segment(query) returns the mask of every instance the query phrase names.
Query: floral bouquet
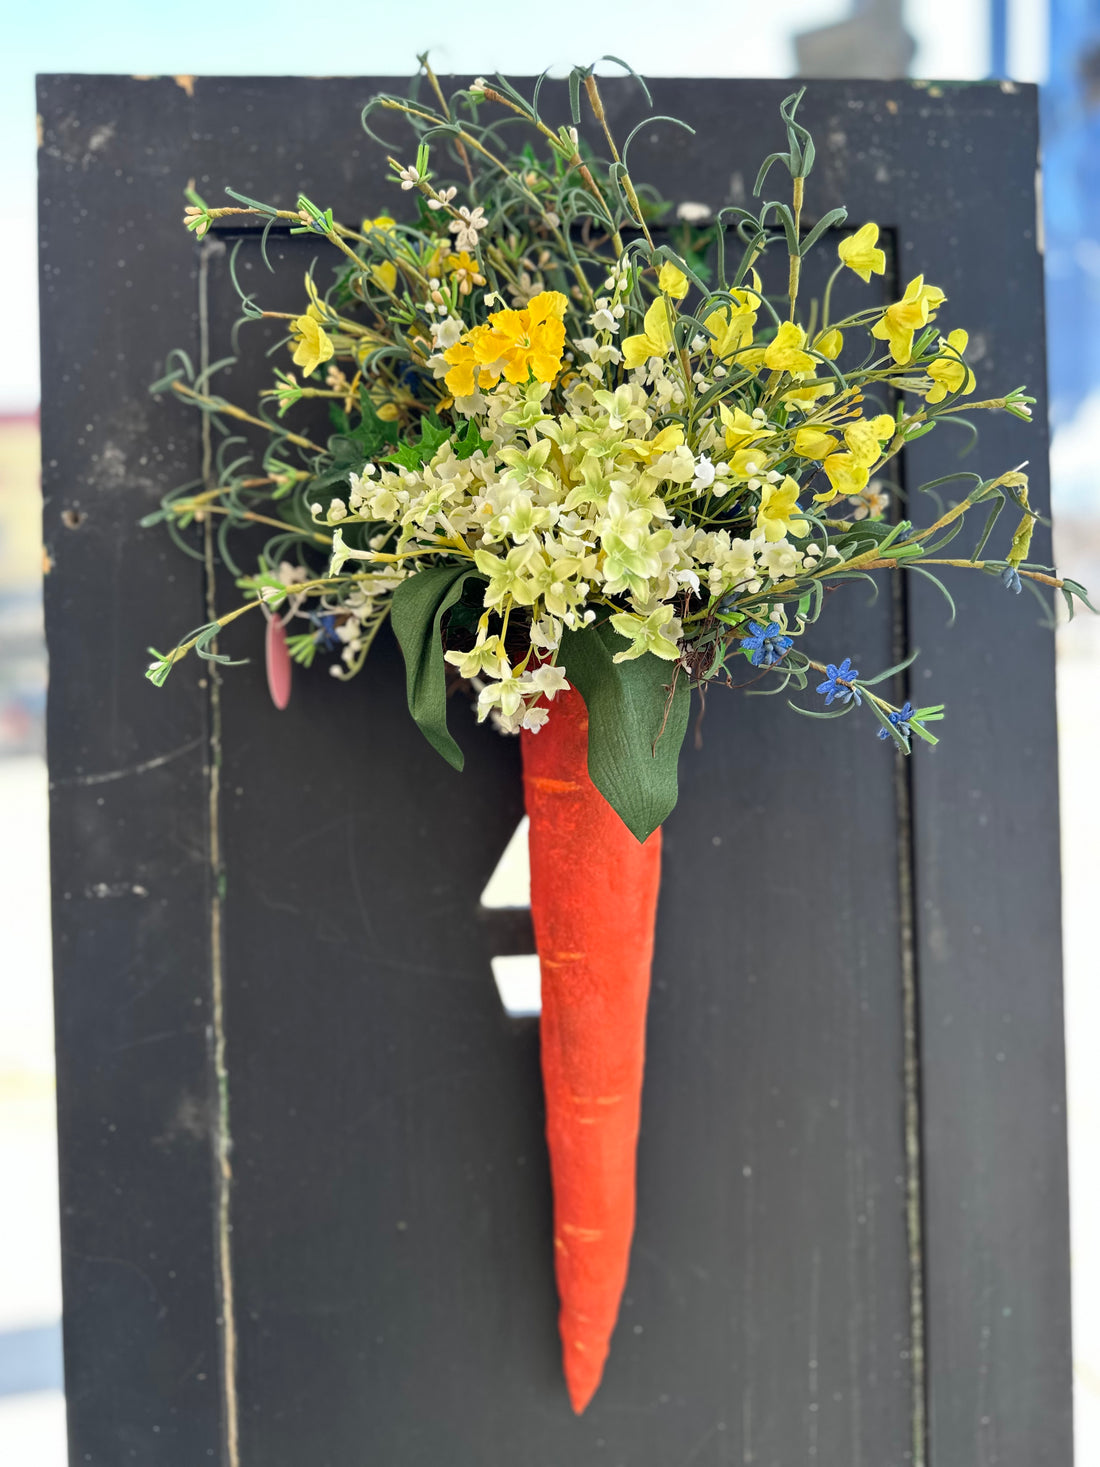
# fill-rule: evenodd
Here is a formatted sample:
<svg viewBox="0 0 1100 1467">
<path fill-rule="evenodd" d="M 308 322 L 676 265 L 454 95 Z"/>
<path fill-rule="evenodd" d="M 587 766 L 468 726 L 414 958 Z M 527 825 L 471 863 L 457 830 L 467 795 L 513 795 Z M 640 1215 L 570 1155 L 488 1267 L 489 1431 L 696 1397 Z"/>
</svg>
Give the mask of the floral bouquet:
<svg viewBox="0 0 1100 1467">
<path fill-rule="evenodd" d="M 458 770 L 463 757 L 447 726 L 448 678 L 469 687 L 479 718 L 521 738 L 531 849 L 532 908 L 542 976 L 542 1050 L 564 1367 L 573 1407 L 581 1412 L 598 1386 L 625 1283 L 634 1217 L 634 1175 L 662 822 L 672 809 L 691 690 L 731 682 L 746 663 L 799 713 L 818 718 L 869 715 L 879 738 L 908 754 L 913 738 L 932 744 L 943 708 L 893 704 L 881 692 L 908 663 L 863 676 L 847 657 L 823 665 L 799 646 L 833 586 L 891 569 L 937 578 L 945 566 L 979 571 L 1010 591 L 1060 589 L 1071 609 L 1083 589 L 1027 559 L 1036 515 L 1021 467 L 988 478 L 960 473 L 921 487 L 934 495 L 954 480 L 966 489 L 923 529 L 891 513 L 890 467 L 903 447 L 947 418 L 982 408 L 1029 418 L 1032 400 L 1020 387 L 977 402 L 964 329 L 940 330 L 945 293 L 917 275 L 898 300 L 835 316 L 833 285 L 847 271 L 866 284 L 887 269 L 876 223 L 845 232 L 841 206 L 805 227 L 802 197 L 815 146 L 797 117 L 800 91 L 780 107 L 787 148 L 764 158 L 754 189 L 760 208 L 684 209 L 672 244 L 661 200 L 630 174 L 630 142 L 612 137 L 593 67 L 569 75 L 570 125 L 552 126 L 541 115 L 542 77 L 527 98 L 501 77 L 446 94 L 423 57 L 421 96 L 377 95 L 363 113 L 367 133 L 389 112 L 412 124 L 416 151 L 387 158 L 405 208 L 349 226 L 304 196 L 290 212 L 232 193 L 233 206 L 213 209 L 191 191 L 185 223 L 200 238 L 224 216 L 252 216 L 328 242 L 332 267 L 307 273 L 304 299 L 276 312 L 241 294 L 245 319 L 283 319 L 289 355 L 255 413 L 225 401 L 179 352 L 160 384 L 201 409 L 223 433 L 242 420 L 270 434 L 261 463 L 222 463 L 205 484 L 171 493 L 156 516 L 176 535 L 196 521 L 232 567 L 227 531 L 260 524 L 270 531 L 239 606 L 155 658 L 147 674 L 158 686 L 189 649 L 222 664 L 220 630 L 254 607 L 265 617 L 268 683 L 279 708 L 289 697 L 291 668 L 332 652 L 335 677 L 354 676 L 388 618 L 405 656 L 409 709 L 427 739 Z M 299 403 L 326 401 L 333 433 L 321 443 L 287 425 Z M 814 247 L 836 252 L 821 298 L 805 299 L 802 262 Z M 984 521 L 970 554 L 947 550 L 977 505 Z M 1015 529 L 1002 554 L 985 554 L 1003 508 L 1015 509 Z M 783 266 L 778 290 L 764 283 L 777 253 Z"/>
</svg>

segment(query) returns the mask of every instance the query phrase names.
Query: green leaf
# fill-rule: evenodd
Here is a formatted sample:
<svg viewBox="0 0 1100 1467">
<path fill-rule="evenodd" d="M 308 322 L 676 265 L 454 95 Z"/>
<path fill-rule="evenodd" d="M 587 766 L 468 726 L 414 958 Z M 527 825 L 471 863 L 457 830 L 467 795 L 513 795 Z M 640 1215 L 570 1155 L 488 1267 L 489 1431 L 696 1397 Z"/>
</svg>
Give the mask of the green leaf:
<svg viewBox="0 0 1100 1467">
<path fill-rule="evenodd" d="M 563 632 L 559 662 L 586 704 L 589 721 L 588 769 L 594 784 L 639 841 L 644 841 L 664 820 L 676 805 L 678 756 L 687 726 L 690 698 L 686 678 L 678 678 L 670 703 L 668 688 L 676 672 L 675 664 L 648 654 L 616 665 L 612 656 L 631 645 L 606 622 L 580 631 Z"/>
<path fill-rule="evenodd" d="M 429 462 L 436 451 L 450 437 L 450 430 L 425 415 L 421 420 L 421 430 L 420 439 L 415 442 L 407 440 L 399 444 L 396 450 L 385 458 L 385 462 L 393 462 L 410 471 L 414 471 L 423 464 Z"/>
<path fill-rule="evenodd" d="M 443 618 L 461 597 L 467 580 L 480 574 L 468 565 L 428 567 L 399 584 L 392 597 L 392 624 L 406 663 L 407 695 L 410 712 L 426 738 L 452 767 L 461 772 L 465 758 L 447 729 L 445 668 L 441 632 Z"/>
<path fill-rule="evenodd" d="M 455 458 L 461 461 L 470 458 L 477 451 L 488 452 L 493 446 L 492 441 L 485 439 L 480 435 L 475 421 L 470 418 L 463 433 L 457 435 L 453 440 L 453 446 Z"/>
<path fill-rule="evenodd" d="M 806 717 L 818 719 L 835 719 L 847 715 L 855 705 L 851 702 L 846 703 L 839 709 L 830 711 L 805 709 L 788 699 L 788 706 L 794 711 Z"/>
</svg>

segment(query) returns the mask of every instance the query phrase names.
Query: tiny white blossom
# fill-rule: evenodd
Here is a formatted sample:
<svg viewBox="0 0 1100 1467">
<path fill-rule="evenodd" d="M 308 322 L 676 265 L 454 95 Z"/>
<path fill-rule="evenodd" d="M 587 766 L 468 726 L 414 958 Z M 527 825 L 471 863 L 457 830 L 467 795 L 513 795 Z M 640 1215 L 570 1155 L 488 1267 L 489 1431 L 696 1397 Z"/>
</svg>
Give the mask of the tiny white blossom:
<svg viewBox="0 0 1100 1467">
<path fill-rule="evenodd" d="M 522 726 L 523 712 L 522 708 L 513 715 L 504 715 L 494 707 L 489 709 L 489 718 L 498 733 L 505 735 L 518 735 Z"/>
<path fill-rule="evenodd" d="M 539 650 L 554 651 L 560 643 L 561 627 L 550 617 L 546 617 L 532 623 L 530 630 L 530 641 L 533 647 Z"/>
<path fill-rule="evenodd" d="M 462 321 L 452 316 L 448 315 L 441 319 L 433 322 L 430 327 L 433 343 L 437 350 L 444 351 L 457 344 L 465 329 Z"/>
<path fill-rule="evenodd" d="M 528 673 L 525 680 L 531 687 L 548 700 L 552 700 L 557 692 L 568 691 L 570 686 L 563 671 L 558 667 L 549 663 L 541 663 L 533 671 Z"/>
<path fill-rule="evenodd" d="M 759 561 L 770 578 L 774 580 L 781 580 L 796 574 L 801 567 L 801 555 L 788 541 L 784 539 L 772 544 L 766 544 L 759 553 Z"/>
<path fill-rule="evenodd" d="M 527 709 L 522 720 L 522 728 L 536 734 L 542 726 L 549 720 L 549 711 L 542 707 L 537 706 Z"/>
<path fill-rule="evenodd" d="M 691 486 L 698 494 L 711 488 L 714 482 L 716 475 L 715 465 L 707 455 L 701 453 L 695 461 L 695 473 Z"/>
<path fill-rule="evenodd" d="M 340 498 L 334 498 L 330 503 L 328 515 L 329 520 L 339 521 L 345 518 L 347 514 L 347 507 L 345 502 Z"/>
<path fill-rule="evenodd" d="M 676 214 L 679 219 L 689 223 L 702 223 L 709 219 L 712 211 L 709 206 L 703 203 L 684 201 L 677 206 Z"/>
<path fill-rule="evenodd" d="M 457 188 L 453 186 L 438 191 L 437 197 L 428 198 L 428 207 L 432 210 L 437 210 L 444 207 L 449 204 L 457 194 Z"/>
<path fill-rule="evenodd" d="M 456 235 L 455 244 L 460 251 L 475 251 L 478 247 L 478 231 L 487 227 L 488 221 L 481 206 L 478 206 L 471 211 L 468 206 L 462 205 L 458 212 L 459 217 L 451 220 L 448 227 Z"/>
<path fill-rule="evenodd" d="M 401 180 L 400 186 L 403 191 L 411 190 L 420 180 L 420 175 L 417 169 L 413 166 L 409 166 L 399 170 L 399 176 Z"/>
</svg>

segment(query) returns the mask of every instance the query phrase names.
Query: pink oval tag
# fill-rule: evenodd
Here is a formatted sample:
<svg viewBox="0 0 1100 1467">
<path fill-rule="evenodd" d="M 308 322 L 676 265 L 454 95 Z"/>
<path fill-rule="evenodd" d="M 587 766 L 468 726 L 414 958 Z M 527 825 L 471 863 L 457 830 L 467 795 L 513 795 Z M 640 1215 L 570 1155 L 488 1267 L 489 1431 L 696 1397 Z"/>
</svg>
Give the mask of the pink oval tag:
<svg viewBox="0 0 1100 1467">
<path fill-rule="evenodd" d="M 292 662 L 288 649 L 285 631 L 282 621 L 276 616 L 270 616 L 267 621 L 265 652 L 267 680 L 271 698 L 277 709 L 282 710 L 288 706 L 291 690 Z"/>
</svg>

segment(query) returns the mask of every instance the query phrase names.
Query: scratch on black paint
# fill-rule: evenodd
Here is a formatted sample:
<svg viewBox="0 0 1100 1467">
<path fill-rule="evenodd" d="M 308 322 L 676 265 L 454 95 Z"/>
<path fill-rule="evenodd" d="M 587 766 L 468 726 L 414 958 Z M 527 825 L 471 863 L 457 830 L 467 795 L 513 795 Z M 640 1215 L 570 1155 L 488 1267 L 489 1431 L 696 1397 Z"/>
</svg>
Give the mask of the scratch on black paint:
<svg viewBox="0 0 1100 1467">
<path fill-rule="evenodd" d="M 217 1100 L 213 1137 L 216 1193 L 215 1241 L 219 1283 L 222 1394 L 225 1416 L 225 1467 L 240 1467 L 237 1380 L 237 1329 L 231 1237 L 231 1207 L 232 1179 L 229 1085 L 225 1020 L 222 933 L 223 879 L 220 845 L 221 710 L 218 666 L 211 662 L 209 679 L 210 737 L 208 828 L 211 875 L 210 935 L 211 953 L 212 1057 Z M 209 365 L 208 277 L 210 255 L 221 247 L 205 245 L 200 250 L 199 283 L 200 368 L 204 373 Z M 214 560 L 214 535 L 210 516 L 204 524 L 204 552 L 208 622 L 216 620 Z M 202 478 L 206 488 L 215 488 L 210 417 L 202 415 Z"/>
<path fill-rule="evenodd" d="M 906 1217 L 909 1270 L 910 1355 L 912 1446 L 912 1467 L 927 1467 L 927 1388 L 925 1368 L 925 1291 L 924 1268 L 920 1066 L 917 981 L 915 950 L 914 869 L 912 818 L 911 760 L 895 749 L 895 780 L 898 827 L 898 894 L 901 958 L 903 1027 L 904 1122 L 906 1174 Z M 900 576 L 893 583 L 895 660 L 900 661 L 908 654 L 907 604 Z M 908 694 L 908 676 L 904 674 L 899 700 Z"/>
</svg>

